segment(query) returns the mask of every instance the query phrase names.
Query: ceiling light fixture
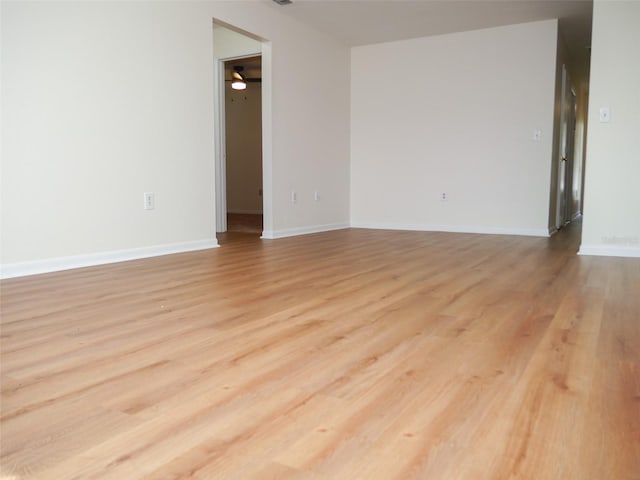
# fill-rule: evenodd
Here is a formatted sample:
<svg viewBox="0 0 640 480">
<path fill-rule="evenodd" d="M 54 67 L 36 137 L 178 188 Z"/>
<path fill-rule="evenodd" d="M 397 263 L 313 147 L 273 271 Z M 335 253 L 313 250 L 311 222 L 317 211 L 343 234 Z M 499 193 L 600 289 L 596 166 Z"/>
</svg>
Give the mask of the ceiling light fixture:
<svg viewBox="0 0 640 480">
<path fill-rule="evenodd" d="M 292 1 L 290 0 L 272 0 L 276 3 L 280 5 L 287 5 L 292 3 Z"/>
<path fill-rule="evenodd" d="M 245 80 L 241 73 L 244 67 L 234 67 L 234 71 L 232 74 L 232 80 L 231 87 L 236 90 L 243 90 L 247 88 L 247 85 Z"/>
</svg>

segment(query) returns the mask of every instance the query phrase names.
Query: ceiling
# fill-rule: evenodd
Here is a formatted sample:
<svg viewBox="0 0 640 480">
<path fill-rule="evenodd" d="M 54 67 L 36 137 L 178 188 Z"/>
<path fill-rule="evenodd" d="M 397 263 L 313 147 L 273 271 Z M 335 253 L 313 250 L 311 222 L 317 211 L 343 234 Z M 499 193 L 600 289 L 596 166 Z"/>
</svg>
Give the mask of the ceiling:
<svg viewBox="0 0 640 480">
<path fill-rule="evenodd" d="M 593 0 L 292 0 L 292 4 L 282 6 L 269 2 L 278 11 L 326 33 L 348 45 L 355 46 L 486 28 L 557 18 L 559 19 L 560 31 L 565 41 L 579 77 L 586 81 L 588 75 L 590 51 Z"/>
</svg>

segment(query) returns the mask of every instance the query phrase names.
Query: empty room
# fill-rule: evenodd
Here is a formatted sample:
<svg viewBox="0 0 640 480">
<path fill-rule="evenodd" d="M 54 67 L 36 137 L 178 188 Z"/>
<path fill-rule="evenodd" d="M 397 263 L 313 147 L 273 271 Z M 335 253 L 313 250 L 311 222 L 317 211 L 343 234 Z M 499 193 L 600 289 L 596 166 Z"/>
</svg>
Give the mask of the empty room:
<svg viewBox="0 0 640 480">
<path fill-rule="evenodd" d="M 52 479 L 567 480 L 640 480 L 640 62 L 640 0 L 457 0 L 33 1 L 1 0 L 0 480 Z"/>
</svg>

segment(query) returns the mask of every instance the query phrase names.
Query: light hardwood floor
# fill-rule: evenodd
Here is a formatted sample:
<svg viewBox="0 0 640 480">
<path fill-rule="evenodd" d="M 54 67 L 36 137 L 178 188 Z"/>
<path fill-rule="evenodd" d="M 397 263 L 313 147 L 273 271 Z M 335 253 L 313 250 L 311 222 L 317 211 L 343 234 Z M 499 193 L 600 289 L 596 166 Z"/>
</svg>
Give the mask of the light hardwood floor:
<svg viewBox="0 0 640 480">
<path fill-rule="evenodd" d="M 1 479 L 243 479 L 616 480 L 640 480 L 640 260 L 576 256 L 579 232 L 574 225 L 551 239 L 460 234 L 346 230 L 273 241 L 227 236 L 219 249 L 3 281 L 1 337 Z"/>
</svg>

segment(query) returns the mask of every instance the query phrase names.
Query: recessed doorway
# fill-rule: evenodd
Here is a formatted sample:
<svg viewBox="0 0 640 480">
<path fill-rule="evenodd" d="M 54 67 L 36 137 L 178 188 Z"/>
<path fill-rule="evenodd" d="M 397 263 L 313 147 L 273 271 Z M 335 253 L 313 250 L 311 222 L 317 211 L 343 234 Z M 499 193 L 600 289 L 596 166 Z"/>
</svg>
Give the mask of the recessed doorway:
<svg viewBox="0 0 640 480">
<path fill-rule="evenodd" d="M 225 171 L 227 232 L 239 232 L 260 235 L 263 229 L 262 114 L 262 68 L 261 55 L 224 61 L 225 91 Z"/>
<path fill-rule="evenodd" d="M 241 238 L 271 238 L 273 228 L 272 195 L 272 146 L 271 41 L 213 18 L 214 93 L 215 193 L 215 231 L 219 242 L 224 243 Z M 230 88 L 234 79 L 242 81 L 241 89 Z"/>
</svg>

